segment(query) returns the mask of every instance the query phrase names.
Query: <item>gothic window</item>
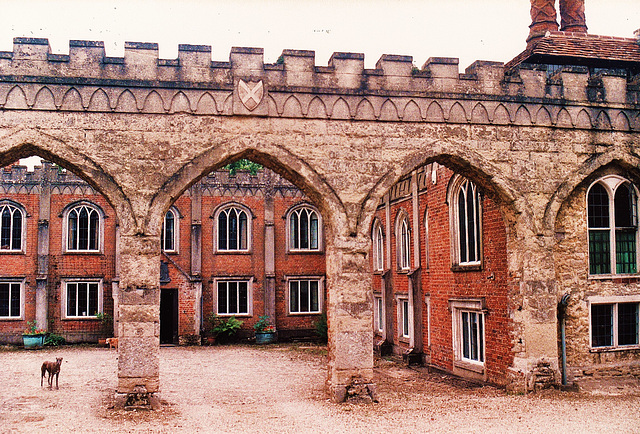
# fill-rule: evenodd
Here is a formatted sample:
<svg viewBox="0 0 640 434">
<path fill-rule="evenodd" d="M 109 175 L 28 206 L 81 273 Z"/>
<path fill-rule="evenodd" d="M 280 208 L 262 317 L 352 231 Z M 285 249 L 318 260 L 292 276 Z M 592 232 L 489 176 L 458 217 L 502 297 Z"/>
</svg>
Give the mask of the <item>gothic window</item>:
<svg viewBox="0 0 640 434">
<path fill-rule="evenodd" d="M 24 243 L 23 238 L 25 218 L 23 210 L 14 204 L 6 202 L 2 202 L 0 205 L 0 251 L 18 252 L 23 251 Z"/>
<path fill-rule="evenodd" d="M 399 270 L 409 270 L 411 266 L 411 237 L 408 217 L 404 216 L 399 219 L 396 231 L 397 248 L 398 266 Z"/>
<path fill-rule="evenodd" d="M 289 249 L 293 251 L 319 251 L 321 248 L 321 219 L 318 212 L 314 209 L 307 205 L 303 205 L 290 210 L 288 217 Z"/>
<path fill-rule="evenodd" d="M 462 177 L 458 176 L 451 182 L 453 186 L 449 200 L 451 213 L 452 241 L 453 262 L 455 266 L 478 266 L 481 264 L 482 256 L 481 194 L 477 186 L 472 182 Z"/>
<path fill-rule="evenodd" d="M 166 214 L 163 223 L 163 227 L 161 237 L 162 248 L 164 252 L 173 253 L 178 251 L 178 238 L 179 220 L 179 216 L 176 210 L 172 208 Z"/>
<path fill-rule="evenodd" d="M 230 205 L 218 211 L 216 219 L 217 227 L 217 251 L 228 252 L 248 251 L 250 247 L 250 227 L 251 217 L 250 212 L 246 209 L 237 205 Z"/>
<path fill-rule="evenodd" d="M 638 247 L 638 193 L 636 187 L 628 181 L 620 177 L 613 175 L 600 179 L 590 187 L 587 196 L 587 210 L 589 249 L 589 271 L 590 275 L 613 274 L 630 274 L 637 273 L 638 267 L 637 251 Z"/>
<path fill-rule="evenodd" d="M 378 223 L 374 224 L 373 239 L 373 263 L 374 271 L 384 271 L 384 239 L 383 230 L 382 226 Z"/>
<path fill-rule="evenodd" d="M 67 251 L 73 252 L 74 251 L 96 252 L 100 250 L 101 227 L 102 215 L 98 208 L 91 204 L 85 203 L 81 203 L 69 209 L 66 214 L 67 229 L 66 233 L 67 237 Z"/>
</svg>

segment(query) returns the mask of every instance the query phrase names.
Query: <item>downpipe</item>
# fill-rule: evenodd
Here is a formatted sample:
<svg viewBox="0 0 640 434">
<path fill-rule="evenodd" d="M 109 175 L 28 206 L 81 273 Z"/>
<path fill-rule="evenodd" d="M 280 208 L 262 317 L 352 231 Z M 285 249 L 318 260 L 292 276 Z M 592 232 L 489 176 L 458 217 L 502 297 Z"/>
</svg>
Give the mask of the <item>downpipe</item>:
<svg viewBox="0 0 640 434">
<path fill-rule="evenodd" d="M 558 305 L 558 309 L 561 322 L 561 349 L 562 357 L 561 361 L 562 375 L 562 385 L 565 386 L 567 385 L 567 378 L 566 369 L 567 365 L 566 356 L 566 309 L 570 298 L 570 294 L 566 292 L 562 297 Z"/>
</svg>

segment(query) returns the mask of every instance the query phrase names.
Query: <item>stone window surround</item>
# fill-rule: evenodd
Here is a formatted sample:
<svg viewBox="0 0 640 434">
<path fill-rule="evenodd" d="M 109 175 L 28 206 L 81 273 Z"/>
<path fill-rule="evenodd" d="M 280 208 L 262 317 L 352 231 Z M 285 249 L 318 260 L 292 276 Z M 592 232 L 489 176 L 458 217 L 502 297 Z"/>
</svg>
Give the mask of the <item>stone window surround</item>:
<svg viewBox="0 0 640 434">
<path fill-rule="evenodd" d="M 395 233 L 396 243 L 396 259 L 398 272 L 407 273 L 411 270 L 411 227 L 408 214 L 404 210 L 400 210 L 396 217 Z M 403 228 L 406 228 L 406 245 L 403 245 Z"/>
<path fill-rule="evenodd" d="M 308 202 L 301 202 L 290 207 L 287 211 L 284 216 L 286 231 L 286 251 L 289 253 L 306 253 L 308 252 L 313 253 L 324 252 L 324 243 L 323 218 L 321 214 L 315 206 Z M 290 218 L 291 214 L 302 208 L 307 208 L 315 213 L 318 219 L 318 248 L 316 249 L 309 248 L 305 249 L 300 248 L 296 249 L 291 247 L 291 235 Z"/>
<path fill-rule="evenodd" d="M 380 273 L 384 271 L 385 264 L 384 249 L 384 229 L 382 225 L 377 218 L 373 226 L 372 238 L 373 244 L 372 242 L 373 269 L 374 273 Z"/>
<path fill-rule="evenodd" d="M 99 254 L 103 253 L 104 245 L 104 221 L 107 217 L 101 207 L 90 201 L 82 199 L 82 200 L 75 201 L 65 206 L 62 212 L 59 216 L 62 217 L 62 251 L 66 254 Z M 68 222 L 70 213 L 74 208 L 85 206 L 93 209 L 97 211 L 99 217 L 98 240 L 98 249 L 92 250 L 73 250 L 68 248 L 68 233 L 69 227 Z"/>
<path fill-rule="evenodd" d="M 163 220 L 163 225 L 162 229 L 163 239 L 165 235 L 166 236 L 165 232 L 166 224 L 166 218 L 167 214 L 172 213 L 174 217 L 174 224 L 173 245 L 173 249 L 165 249 L 164 242 L 162 246 L 162 251 L 167 254 L 178 255 L 179 253 L 180 227 L 180 220 L 184 217 L 175 206 L 171 206 L 165 215 L 165 217 Z"/>
<path fill-rule="evenodd" d="M 395 294 L 397 322 L 398 326 L 397 335 L 400 341 L 408 344 L 413 334 L 413 310 L 410 302 L 408 293 L 399 293 Z M 408 332 L 405 336 L 404 331 L 404 325 L 403 318 L 404 320 L 403 304 L 405 301 L 408 305 Z"/>
<path fill-rule="evenodd" d="M 27 229 L 26 218 L 29 217 L 24 207 L 19 203 L 9 199 L 0 200 L 0 207 L 7 205 L 16 208 L 22 215 L 21 242 L 21 248 L 8 250 L 0 249 L 0 254 L 25 254 L 26 252 Z"/>
<path fill-rule="evenodd" d="M 104 295 L 103 286 L 103 278 L 93 277 L 79 277 L 77 278 L 65 278 L 61 279 L 60 284 L 61 304 L 60 302 L 61 310 L 61 320 L 97 320 L 97 316 L 67 316 L 67 284 L 72 283 L 98 283 L 98 312 L 103 312 L 103 299 Z"/>
<path fill-rule="evenodd" d="M 484 260 L 483 249 L 483 209 L 482 205 L 483 197 L 478 185 L 471 180 L 459 174 L 454 174 L 450 180 L 447 192 L 447 199 L 446 201 L 449 206 L 450 224 L 451 234 L 450 238 L 451 246 L 451 267 L 452 271 L 477 271 L 482 269 Z M 478 224 L 479 248 L 479 260 L 465 263 L 460 260 L 460 246 L 459 244 L 460 236 L 458 212 L 458 197 L 462 184 L 467 181 L 475 185 L 478 190 L 479 196 L 479 220 Z"/>
<path fill-rule="evenodd" d="M 484 326 L 485 318 L 488 313 L 485 304 L 485 298 L 465 298 L 463 299 L 450 299 L 448 302 L 452 317 L 452 343 L 454 358 L 454 367 L 480 374 L 485 374 L 486 352 L 486 326 Z M 479 362 L 470 360 L 463 360 L 462 355 L 462 346 L 461 311 L 474 312 L 482 314 L 483 328 L 483 362 Z"/>
<path fill-rule="evenodd" d="M 287 308 L 287 314 L 292 316 L 309 315 L 319 315 L 323 312 L 325 291 L 325 276 L 317 275 L 285 275 L 283 279 L 285 283 L 285 301 Z M 290 282 L 295 280 L 313 280 L 318 281 L 318 296 L 319 310 L 316 312 L 290 312 L 290 288 L 289 286 Z"/>
<path fill-rule="evenodd" d="M 373 308 L 374 326 L 374 332 L 380 334 L 384 332 L 385 322 L 385 311 L 384 300 L 382 294 L 383 293 L 375 292 L 373 294 L 374 304 Z M 381 309 L 379 311 L 378 304 L 379 301 Z"/>
<path fill-rule="evenodd" d="M 213 254 L 252 254 L 252 241 L 253 223 L 255 216 L 249 207 L 240 203 L 233 201 L 222 204 L 216 207 L 211 217 L 213 221 Z M 221 212 L 233 208 L 235 208 L 244 212 L 247 216 L 247 249 L 236 249 L 222 250 L 218 248 L 218 218 Z"/>
<path fill-rule="evenodd" d="M 609 198 L 609 202 L 610 216 L 614 215 L 613 212 L 613 197 L 617 188 L 624 183 L 628 183 L 634 189 L 638 200 L 637 209 L 640 209 L 640 195 L 635 184 L 627 178 L 616 174 L 608 174 L 600 177 L 591 183 L 587 189 L 584 199 L 585 201 L 586 218 L 588 219 L 588 207 L 589 193 L 594 185 L 599 183 L 604 187 L 608 194 Z M 636 276 L 640 274 L 640 236 L 638 236 L 640 231 L 636 231 L 636 273 L 628 274 L 619 274 L 615 272 L 616 266 L 615 251 L 615 237 L 610 236 L 611 268 L 612 273 L 608 274 L 590 274 L 590 266 L 586 269 L 589 273 L 588 279 L 593 280 L 603 280 L 628 276 Z M 587 245 L 589 245 L 589 225 L 587 219 Z M 615 223 L 610 222 L 610 229 L 615 232 Z"/>
<path fill-rule="evenodd" d="M 25 295 L 26 281 L 26 277 L 20 277 L 12 278 L 14 277 L 9 277 L 5 278 L 0 278 L 0 283 L 16 283 L 20 284 L 20 316 L 0 317 L 0 321 L 19 321 L 25 319 Z"/>
<path fill-rule="evenodd" d="M 212 281 L 213 286 L 212 295 L 213 309 L 216 314 L 221 317 L 231 317 L 231 316 L 248 318 L 253 316 L 253 304 L 254 276 L 215 276 Z M 247 282 L 247 313 L 241 313 L 237 314 L 231 313 L 218 313 L 218 282 L 233 282 Z"/>
<path fill-rule="evenodd" d="M 594 353 L 607 352 L 614 352 L 640 349 L 640 339 L 639 344 L 635 345 L 616 346 L 614 341 L 614 346 L 600 347 L 593 347 L 592 338 L 592 330 L 591 305 L 596 304 L 608 304 L 631 303 L 640 303 L 640 294 L 636 294 L 632 295 L 604 296 L 591 296 L 587 297 L 587 307 L 589 318 L 589 344 L 590 352 Z M 617 319 L 614 313 L 613 323 L 614 335 L 617 335 L 616 327 L 617 325 Z"/>
</svg>

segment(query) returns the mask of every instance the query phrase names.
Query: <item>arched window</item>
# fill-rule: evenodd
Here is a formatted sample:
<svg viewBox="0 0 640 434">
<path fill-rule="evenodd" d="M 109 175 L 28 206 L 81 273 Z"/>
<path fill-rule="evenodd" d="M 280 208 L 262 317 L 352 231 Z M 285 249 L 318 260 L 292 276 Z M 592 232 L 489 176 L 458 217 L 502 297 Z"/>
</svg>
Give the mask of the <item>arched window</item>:
<svg viewBox="0 0 640 434">
<path fill-rule="evenodd" d="M 482 256 L 482 246 L 481 195 L 477 186 L 472 182 L 467 179 L 460 177 L 453 180 L 452 197 L 450 197 L 450 209 L 452 213 L 452 227 L 453 249 L 454 254 L 453 259 L 454 265 L 465 266 L 475 266 L 481 264 Z"/>
<path fill-rule="evenodd" d="M 250 233 L 249 229 L 250 221 L 250 215 L 248 211 L 237 206 L 228 206 L 219 211 L 216 218 L 217 228 L 217 251 L 249 251 L 249 241 Z"/>
<path fill-rule="evenodd" d="M 289 245 L 290 250 L 303 251 L 307 251 L 320 250 L 321 228 L 321 220 L 317 211 L 306 205 L 304 205 L 291 210 L 288 217 Z"/>
<path fill-rule="evenodd" d="M 375 271 L 384 271 L 384 234 L 382 226 L 378 222 L 374 225 L 373 236 L 373 267 Z"/>
<path fill-rule="evenodd" d="M 67 251 L 100 251 L 100 246 L 101 224 L 102 216 L 96 207 L 90 204 L 83 203 L 75 206 L 67 211 Z"/>
<path fill-rule="evenodd" d="M 589 273 L 593 275 L 602 274 L 632 274 L 638 272 L 638 192 L 635 186 L 625 179 L 612 174 L 597 181 L 590 188 L 587 195 L 587 210 L 589 245 Z"/>
<path fill-rule="evenodd" d="M 178 242 L 179 216 L 175 209 L 171 208 L 166 214 L 163 223 L 163 227 L 161 237 L 162 248 L 164 252 L 172 253 L 177 251 Z"/>
<path fill-rule="evenodd" d="M 22 251 L 23 249 L 24 212 L 18 207 L 10 203 L 4 203 L 0 203 L 0 251 Z"/>
<path fill-rule="evenodd" d="M 429 251 L 429 217 L 428 208 L 425 212 L 424 222 L 425 232 L 424 246 L 425 256 L 425 261 L 424 265 L 425 269 L 428 269 L 430 264 Z"/>
<path fill-rule="evenodd" d="M 398 263 L 398 267 L 402 270 L 409 270 L 411 266 L 411 239 L 410 228 L 408 219 L 405 215 L 399 221 L 396 232 Z"/>
</svg>

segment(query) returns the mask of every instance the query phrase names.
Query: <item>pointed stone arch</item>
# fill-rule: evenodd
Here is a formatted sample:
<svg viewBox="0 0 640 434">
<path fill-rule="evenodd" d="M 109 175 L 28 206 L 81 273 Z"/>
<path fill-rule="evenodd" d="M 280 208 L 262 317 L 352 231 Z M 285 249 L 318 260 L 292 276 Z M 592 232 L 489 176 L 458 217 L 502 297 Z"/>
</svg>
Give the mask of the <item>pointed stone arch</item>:
<svg viewBox="0 0 640 434">
<path fill-rule="evenodd" d="M 28 109 L 27 99 L 24 91 L 21 87 L 16 85 L 8 92 L 6 100 L 4 107 L 6 109 Z"/>
<path fill-rule="evenodd" d="M 82 97 L 79 92 L 79 91 L 74 88 L 70 88 L 64 95 L 60 107 L 63 110 L 68 110 L 72 111 L 79 110 L 83 110 L 83 106 Z"/>
<path fill-rule="evenodd" d="M 507 125 L 511 124 L 511 120 L 509 112 L 503 104 L 499 104 L 496 108 L 493 115 L 493 123 L 501 125 Z"/>
<path fill-rule="evenodd" d="M 339 119 L 346 120 L 351 119 L 351 115 L 350 108 L 346 101 L 341 97 L 333 104 L 331 112 L 331 119 Z"/>
<path fill-rule="evenodd" d="M 587 129 L 591 129 L 592 127 L 592 122 L 591 118 L 585 109 L 581 109 L 576 119 L 575 126 L 578 128 Z"/>
<path fill-rule="evenodd" d="M 444 112 L 441 106 L 438 102 L 434 101 L 429 104 L 427 109 L 426 120 L 430 122 L 444 122 Z"/>
<path fill-rule="evenodd" d="M 196 113 L 201 114 L 218 114 L 218 110 L 217 105 L 215 99 L 209 92 L 206 92 L 199 98 L 196 109 Z"/>
<path fill-rule="evenodd" d="M 294 118 L 302 117 L 302 107 L 299 100 L 293 95 L 292 95 L 285 101 L 281 115 L 285 117 L 296 117 Z"/>
<path fill-rule="evenodd" d="M 570 128 L 574 126 L 573 123 L 571 116 L 568 111 L 564 108 L 561 108 L 558 114 L 556 122 L 556 126 Z"/>
<path fill-rule="evenodd" d="M 477 103 L 474 107 L 471 114 L 471 119 L 473 123 L 480 124 L 489 124 L 489 118 L 488 111 L 482 103 Z"/>
<path fill-rule="evenodd" d="M 596 118 L 594 126 L 596 129 L 605 130 L 611 130 L 612 128 L 611 121 L 608 114 L 603 110 L 601 110 L 598 114 Z"/>
<path fill-rule="evenodd" d="M 87 109 L 87 110 L 91 111 L 102 112 L 107 112 L 111 111 L 110 100 L 106 93 L 103 89 L 99 88 L 91 95 Z"/>
<path fill-rule="evenodd" d="M 418 105 L 414 100 L 410 100 L 406 105 L 403 111 L 402 119 L 403 121 L 418 122 L 422 121 L 422 117 L 420 109 Z"/>
<path fill-rule="evenodd" d="M 190 100 L 184 92 L 180 91 L 180 92 L 176 93 L 172 99 L 169 112 L 172 113 L 190 113 L 192 112 Z"/>
<path fill-rule="evenodd" d="M 380 120 L 389 121 L 395 121 L 399 120 L 398 111 L 395 105 L 390 99 L 386 99 L 382 105 L 379 118 Z"/>
<path fill-rule="evenodd" d="M 532 125 L 531 115 L 528 109 L 523 105 L 521 105 L 516 112 L 515 118 L 514 120 L 514 124 L 520 126 L 528 126 Z"/>
<path fill-rule="evenodd" d="M 551 115 L 547 109 L 545 106 L 541 107 L 540 108 L 536 114 L 536 125 L 543 126 L 551 126 L 552 124 L 552 120 Z"/>
<path fill-rule="evenodd" d="M 316 96 L 310 101 L 307 111 L 307 117 L 312 118 L 317 118 L 326 119 L 328 116 L 327 109 L 325 104 L 320 98 Z"/>
<path fill-rule="evenodd" d="M 449 112 L 448 121 L 454 123 L 467 123 L 467 117 L 466 112 L 462 105 L 458 102 L 454 103 Z"/>
<path fill-rule="evenodd" d="M 630 129 L 630 123 L 629 119 L 624 112 L 620 111 L 616 117 L 613 126 L 615 130 L 620 131 L 629 131 Z"/>
<path fill-rule="evenodd" d="M 361 100 L 356 109 L 355 119 L 364 120 L 374 120 L 375 118 L 374 108 L 367 98 Z"/>
<path fill-rule="evenodd" d="M 57 108 L 55 104 L 55 99 L 53 94 L 50 89 L 46 85 L 37 92 L 33 106 L 34 109 L 41 110 L 54 110 Z"/>
<path fill-rule="evenodd" d="M 127 89 L 122 92 L 117 98 L 116 105 L 114 111 L 119 112 L 137 113 L 138 111 L 137 102 L 135 97 L 131 91 Z"/>
<path fill-rule="evenodd" d="M 157 91 L 153 90 L 147 96 L 143 104 L 142 112 L 147 113 L 165 113 L 164 101 L 160 95 Z"/>
</svg>

